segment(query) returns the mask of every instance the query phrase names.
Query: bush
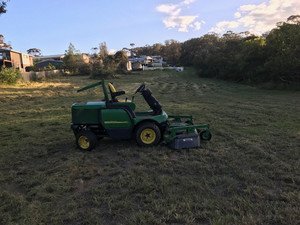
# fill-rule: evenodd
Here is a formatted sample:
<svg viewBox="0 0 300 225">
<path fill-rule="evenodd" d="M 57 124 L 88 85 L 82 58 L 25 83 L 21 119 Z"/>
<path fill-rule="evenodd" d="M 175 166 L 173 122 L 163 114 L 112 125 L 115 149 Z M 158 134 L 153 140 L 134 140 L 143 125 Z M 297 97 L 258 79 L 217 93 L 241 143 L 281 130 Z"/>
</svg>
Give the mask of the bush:
<svg viewBox="0 0 300 225">
<path fill-rule="evenodd" d="M 98 61 L 91 64 L 91 74 L 90 72 L 91 78 L 97 78 L 95 79 L 101 78 L 105 78 L 112 77 L 115 72 L 115 71 L 109 68 L 105 68 L 102 62 Z"/>
<path fill-rule="evenodd" d="M 97 71 L 93 71 L 91 75 L 91 78 L 108 78 L 113 76 L 115 72 L 113 70 L 107 69 L 98 69 Z"/>
<path fill-rule="evenodd" d="M 80 64 L 78 68 L 78 73 L 82 75 L 90 75 L 92 72 L 92 65 L 88 63 L 84 63 L 84 62 Z"/>
<path fill-rule="evenodd" d="M 48 69 L 51 70 L 56 70 L 56 69 L 55 65 L 53 65 L 50 63 L 49 62 Z"/>
<path fill-rule="evenodd" d="M 15 84 L 22 78 L 21 73 L 18 69 L 12 68 L 8 68 L 2 67 L 2 70 L 0 72 L 0 83 L 12 85 L 13 84 Z"/>
</svg>

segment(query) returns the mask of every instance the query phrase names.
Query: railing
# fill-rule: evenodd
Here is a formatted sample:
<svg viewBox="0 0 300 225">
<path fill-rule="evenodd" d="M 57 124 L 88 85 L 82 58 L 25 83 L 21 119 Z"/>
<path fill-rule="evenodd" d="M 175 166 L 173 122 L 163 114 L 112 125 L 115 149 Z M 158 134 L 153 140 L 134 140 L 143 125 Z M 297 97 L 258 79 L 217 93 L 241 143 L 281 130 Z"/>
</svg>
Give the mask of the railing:
<svg viewBox="0 0 300 225">
<path fill-rule="evenodd" d="M 6 60 L 10 61 L 10 58 L 6 56 L 0 55 L 0 60 L 4 60 L 2 61 Z"/>
</svg>

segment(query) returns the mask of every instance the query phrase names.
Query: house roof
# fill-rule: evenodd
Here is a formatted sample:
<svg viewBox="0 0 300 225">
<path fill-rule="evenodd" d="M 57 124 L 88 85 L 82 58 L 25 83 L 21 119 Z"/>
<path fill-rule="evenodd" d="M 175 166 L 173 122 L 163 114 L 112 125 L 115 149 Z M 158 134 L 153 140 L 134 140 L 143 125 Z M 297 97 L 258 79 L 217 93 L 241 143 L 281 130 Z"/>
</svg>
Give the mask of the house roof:
<svg viewBox="0 0 300 225">
<path fill-rule="evenodd" d="M 63 61 L 59 60 L 48 59 L 46 60 L 45 60 L 35 63 L 35 66 L 38 68 L 49 67 L 50 63 L 53 66 L 61 68 L 59 67 L 62 67 L 63 63 Z"/>
<path fill-rule="evenodd" d="M 143 55 L 139 57 L 142 59 L 147 59 L 151 60 L 152 58 L 149 56 Z"/>
<path fill-rule="evenodd" d="M 60 60 L 47 59 L 39 62 L 34 63 L 37 64 L 45 62 L 51 62 L 49 63 L 53 62 L 55 63 L 58 62 L 64 62 Z"/>
<path fill-rule="evenodd" d="M 33 57 L 36 59 L 44 59 L 59 58 L 64 57 L 64 54 L 58 54 L 56 55 L 51 55 L 41 56 Z"/>
<path fill-rule="evenodd" d="M 20 54 L 27 55 L 30 57 L 34 57 L 32 55 L 25 53 L 10 49 L 0 49 L 0 52 L 8 51 Z"/>
</svg>

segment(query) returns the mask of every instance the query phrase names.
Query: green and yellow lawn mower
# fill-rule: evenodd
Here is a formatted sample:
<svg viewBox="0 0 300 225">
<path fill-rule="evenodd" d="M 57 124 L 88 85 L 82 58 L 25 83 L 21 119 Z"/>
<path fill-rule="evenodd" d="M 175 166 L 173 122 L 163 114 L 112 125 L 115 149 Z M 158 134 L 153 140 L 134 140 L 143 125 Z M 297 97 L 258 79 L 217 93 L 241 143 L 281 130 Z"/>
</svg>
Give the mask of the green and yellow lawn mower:
<svg viewBox="0 0 300 225">
<path fill-rule="evenodd" d="M 200 146 L 200 139 L 205 140 L 211 140 L 211 135 L 208 124 L 194 125 L 192 116 L 181 116 L 167 115 L 158 101 L 154 98 L 150 89 L 146 89 L 145 83 L 140 85 L 134 94 L 140 93 L 152 110 L 139 112 L 135 111 L 136 106 L 134 102 L 134 95 L 131 100 L 126 99 L 121 100 L 117 96 L 125 95 L 125 91 L 117 91 L 112 83 L 108 83 L 109 95 L 106 87 L 104 79 L 103 80 L 80 89 L 76 92 L 80 92 L 98 86 L 102 86 L 105 100 L 97 102 L 75 103 L 72 106 L 72 119 L 71 128 L 75 135 L 77 147 L 82 150 L 91 150 L 96 147 L 100 139 L 108 137 L 114 139 L 135 139 L 138 145 L 144 147 L 157 145 L 161 143 L 166 144 L 173 149 L 192 148 L 196 148 Z"/>
</svg>

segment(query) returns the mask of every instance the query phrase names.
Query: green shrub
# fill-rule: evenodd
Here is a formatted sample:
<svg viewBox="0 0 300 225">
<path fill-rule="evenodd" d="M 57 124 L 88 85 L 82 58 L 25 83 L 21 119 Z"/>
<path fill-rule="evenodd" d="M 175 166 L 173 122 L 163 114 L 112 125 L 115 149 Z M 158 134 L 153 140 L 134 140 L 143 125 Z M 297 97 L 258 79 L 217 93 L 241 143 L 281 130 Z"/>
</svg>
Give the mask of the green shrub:
<svg viewBox="0 0 300 225">
<path fill-rule="evenodd" d="M 12 68 L 8 68 L 2 67 L 2 68 L 0 72 L 0 83 L 12 85 L 13 84 L 15 84 L 22 78 L 21 73 L 18 69 Z"/>
<path fill-rule="evenodd" d="M 90 75 L 92 72 L 92 65 L 88 63 L 84 63 L 84 62 L 80 64 L 78 68 L 78 73 L 81 75 Z"/>
<path fill-rule="evenodd" d="M 49 70 L 56 70 L 56 67 L 50 63 L 49 64 L 48 66 Z"/>
<path fill-rule="evenodd" d="M 91 64 L 91 68 L 90 77 L 93 78 L 97 79 L 100 78 L 105 78 L 112 77 L 115 72 L 113 69 L 107 68 L 104 66 L 102 62 L 98 61 Z"/>
<path fill-rule="evenodd" d="M 92 74 L 91 72 L 91 78 L 108 78 L 113 76 L 115 72 L 113 70 L 107 69 L 102 69 L 104 68 L 100 69 L 100 68 L 96 70 L 93 70 Z"/>
</svg>

